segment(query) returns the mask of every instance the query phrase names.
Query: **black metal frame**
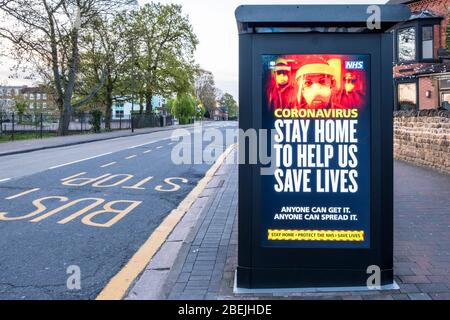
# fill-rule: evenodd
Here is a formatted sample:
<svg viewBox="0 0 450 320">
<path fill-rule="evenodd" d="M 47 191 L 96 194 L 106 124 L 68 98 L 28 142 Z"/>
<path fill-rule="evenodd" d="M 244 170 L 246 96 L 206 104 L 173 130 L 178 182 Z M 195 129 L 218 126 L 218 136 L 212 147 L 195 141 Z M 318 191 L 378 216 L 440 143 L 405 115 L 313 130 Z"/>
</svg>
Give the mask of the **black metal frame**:
<svg viewBox="0 0 450 320">
<path fill-rule="evenodd" d="M 416 110 L 419 110 L 420 93 L 418 92 L 420 91 L 419 84 L 419 78 L 415 77 L 408 77 L 404 78 L 398 78 L 394 79 L 394 110 L 400 110 L 399 104 L 398 93 L 398 84 L 415 83 L 416 85 Z"/>
<path fill-rule="evenodd" d="M 428 18 L 426 19 L 419 19 L 411 20 L 400 25 L 394 28 L 394 37 L 395 41 L 394 50 L 395 48 L 394 62 L 397 64 L 401 63 L 404 64 L 412 64 L 424 62 L 425 63 L 436 63 L 440 61 L 439 57 L 435 53 L 433 48 L 433 59 L 423 59 L 423 40 L 422 27 L 433 26 L 440 25 L 442 18 Z M 403 61 L 399 60 L 398 54 L 399 52 L 398 35 L 401 30 L 413 27 L 415 30 L 415 37 L 416 55 L 413 60 Z M 437 39 L 434 34 L 434 28 L 433 31 L 433 47 Z"/>
</svg>

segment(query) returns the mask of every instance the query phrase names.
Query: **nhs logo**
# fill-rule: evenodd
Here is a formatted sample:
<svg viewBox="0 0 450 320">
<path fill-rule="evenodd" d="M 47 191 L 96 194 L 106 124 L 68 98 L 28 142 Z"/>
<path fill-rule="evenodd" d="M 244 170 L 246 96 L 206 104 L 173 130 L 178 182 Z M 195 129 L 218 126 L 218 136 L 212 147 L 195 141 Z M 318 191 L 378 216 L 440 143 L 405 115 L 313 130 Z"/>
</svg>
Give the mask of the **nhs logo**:
<svg viewBox="0 0 450 320">
<path fill-rule="evenodd" d="M 364 69 L 364 62 L 362 61 L 346 61 L 345 65 L 347 70 L 359 70 Z"/>
</svg>

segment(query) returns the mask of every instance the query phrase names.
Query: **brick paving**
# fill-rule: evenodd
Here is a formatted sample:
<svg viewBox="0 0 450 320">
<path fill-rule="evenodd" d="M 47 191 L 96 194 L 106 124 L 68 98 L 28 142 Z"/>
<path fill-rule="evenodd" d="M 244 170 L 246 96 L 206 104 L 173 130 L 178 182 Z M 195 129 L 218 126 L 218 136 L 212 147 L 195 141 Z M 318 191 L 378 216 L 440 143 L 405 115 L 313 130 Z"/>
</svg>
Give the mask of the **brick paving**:
<svg viewBox="0 0 450 320">
<path fill-rule="evenodd" d="M 160 298 L 173 299 L 206 299 L 210 300 L 217 299 L 303 299 L 314 300 L 318 299 L 349 300 L 415 300 L 450 299 L 450 176 L 426 169 L 413 166 L 400 162 L 395 162 L 395 251 L 394 256 L 395 278 L 401 290 L 384 291 L 277 294 L 259 295 L 255 294 L 237 295 L 233 293 L 234 274 L 237 263 L 237 203 L 238 199 L 237 186 L 237 166 L 224 164 L 204 193 L 207 199 L 195 227 L 184 242 L 169 275 Z"/>
</svg>

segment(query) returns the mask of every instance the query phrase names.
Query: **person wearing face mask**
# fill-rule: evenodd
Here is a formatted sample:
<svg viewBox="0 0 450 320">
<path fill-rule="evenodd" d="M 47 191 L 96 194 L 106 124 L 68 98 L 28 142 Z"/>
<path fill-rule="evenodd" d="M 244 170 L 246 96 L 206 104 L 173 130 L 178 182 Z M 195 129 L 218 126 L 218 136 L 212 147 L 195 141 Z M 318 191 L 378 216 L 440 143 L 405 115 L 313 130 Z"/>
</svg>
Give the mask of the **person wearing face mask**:
<svg viewBox="0 0 450 320">
<path fill-rule="evenodd" d="M 297 104 L 299 108 L 324 109 L 337 107 L 334 102 L 333 96 L 336 90 L 335 72 L 334 68 L 329 65 L 326 60 L 319 57 L 313 57 L 308 59 L 304 65 L 297 71 L 296 78 L 298 87 Z"/>
<path fill-rule="evenodd" d="M 290 109 L 295 107 L 295 99 L 296 95 L 293 76 L 292 71 L 293 71 L 292 64 L 295 62 L 282 58 L 280 58 L 275 61 L 275 65 L 271 68 L 272 70 L 272 77 L 268 89 L 268 98 L 270 107 L 272 110 L 281 109 Z"/>
<path fill-rule="evenodd" d="M 341 89 L 337 96 L 336 101 L 345 108 L 360 108 L 364 106 L 365 100 L 364 95 L 360 87 L 359 79 L 358 75 L 347 72 L 343 78 L 344 86 L 342 90 Z"/>
</svg>

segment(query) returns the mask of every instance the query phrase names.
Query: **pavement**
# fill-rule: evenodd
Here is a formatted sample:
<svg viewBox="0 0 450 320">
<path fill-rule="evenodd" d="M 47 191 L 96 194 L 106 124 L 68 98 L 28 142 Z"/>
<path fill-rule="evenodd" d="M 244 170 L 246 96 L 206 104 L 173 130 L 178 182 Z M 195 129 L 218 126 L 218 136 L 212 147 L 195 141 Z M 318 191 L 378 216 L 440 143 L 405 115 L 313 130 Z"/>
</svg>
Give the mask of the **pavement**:
<svg viewBox="0 0 450 320">
<path fill-rule="evenodd" d="M 176 126 L 136 129 L 132 132 L 129 130 L 119 130 L 110 132 L 95 134 L 90 133 L 88 134 L 78 134 L 69 136 L 49 138 L 18 141 L 9 142 L 0 144 L 0 156 L 4 156 L 24 153 L 55 148 L 70 146 L 81 144 L 114 139 L 124 137 L 129 137 L 163 131 L 169 131 L 175 128 L 179 129 L 192 127 L 192 125 L 179 125 L 181 126 Z"/>
<path fill-rule="evenodd" d="M 401 162 L 395 162 L 395 251 L 394 255 L 395 279 L 399 286 L 400 290 L 314 293 L 233 294 L 234 276 L 237 264 L 237 224 L 238 178 L 236 165 L 225 164 L 218 170 L 209 184 L 151 261 L 141 276 L 129 290 L 126 299 L 133 300 L 158 299 L 185 300 L 255 300 L 266 299 L 323 300 L 450 300 L 450 211 L 448 206 L 450 197 L 450 176 L 431 170 L 417 167 Z"/>
<path fill-rule="evenodd" d="M 96 299 L 113 278 L 124 268 L 135 254 L 166 219 L 201 182 L 212 165 L 174 164 L 172 160 L 172 152 L 177 145 L 191 151 L 194 147 L 192 137 L 211 128 L 223 131 L 227 128 L 236 128 L 236 122 L 208 123 L 201 127 L 193 127 L 178 131 L 173 130 L 125 137 L 70 146 L 0 157 L 0 273 L 0 299 L 14 300 L 43 299 L 71 300 L 76 299 Z M 215 147 L 224 151 L 229 145 L 225 142 Z M 180 143 L 172 140 L 173 136 L 182 139 Z"/>
</svg>

